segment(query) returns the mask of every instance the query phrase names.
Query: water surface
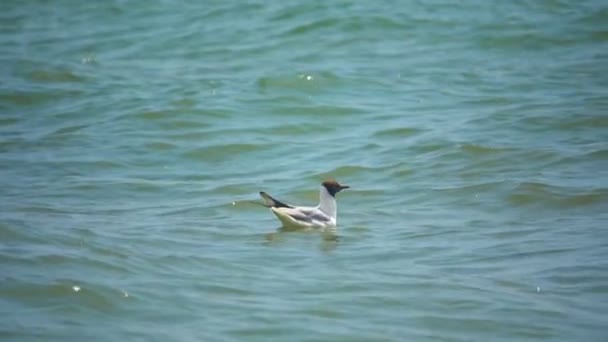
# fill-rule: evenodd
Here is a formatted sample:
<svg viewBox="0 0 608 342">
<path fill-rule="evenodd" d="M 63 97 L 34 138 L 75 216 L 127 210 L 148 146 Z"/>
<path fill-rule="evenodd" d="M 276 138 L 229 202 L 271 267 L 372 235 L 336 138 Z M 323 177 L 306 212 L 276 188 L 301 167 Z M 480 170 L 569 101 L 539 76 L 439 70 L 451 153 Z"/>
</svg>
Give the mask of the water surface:
<svg viewBox="0 0 608 342">
<path fill-rule="evenodd" d="M 0 271 L 0 336 L 2 340 L 269 341 L 480 341 L 602 341 L 606 339 L 608 296 L 608 95 L 608 7 L 601 1 L 501 1 L 321 2 L 141 2 L 4 1 L 0 6 Z M 269 211 L 250 203 L 261 189 L 291 203 L 315 205 L 320 182 L 329 175 L 353 187 L 339 195 L 339 226 L 336 232 L 283 232 Z"/>
</svg>

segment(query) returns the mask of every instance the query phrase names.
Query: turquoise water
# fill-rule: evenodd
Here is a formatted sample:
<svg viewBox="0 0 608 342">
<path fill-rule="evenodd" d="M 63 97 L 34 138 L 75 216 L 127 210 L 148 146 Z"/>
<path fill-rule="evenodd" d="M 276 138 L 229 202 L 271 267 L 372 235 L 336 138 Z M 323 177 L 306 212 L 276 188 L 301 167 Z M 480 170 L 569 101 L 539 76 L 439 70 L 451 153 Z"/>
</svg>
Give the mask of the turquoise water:
<svg viewBox="0 0 608 342">
<path fill-rule="evenodd" d="M 3 1 L 0 5 L 0 339 L 4 341 L 359 341 L 606 341 L 608 318 L 608 5 L 603 1 L 449 1 L 356 2 L 169 1 Z M 332 176 L 353 188 L 339 195 L 339 228 L 333 232 L 284 232 L 270 211 L 250 203 L 262 189 L 290 203 L 316 205 L 319 182 Z"/>
</svg>

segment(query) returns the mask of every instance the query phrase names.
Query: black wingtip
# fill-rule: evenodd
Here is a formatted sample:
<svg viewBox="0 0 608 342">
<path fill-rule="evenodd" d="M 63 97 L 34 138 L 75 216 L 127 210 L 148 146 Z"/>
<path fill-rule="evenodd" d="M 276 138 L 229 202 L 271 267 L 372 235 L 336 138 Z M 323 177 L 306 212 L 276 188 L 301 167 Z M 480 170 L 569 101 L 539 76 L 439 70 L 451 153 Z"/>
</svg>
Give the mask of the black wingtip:
<svg viewBox="0 0 608 342">
<path fill-rule="evenodd" d="M 258 194 L 264 199 L 266 206 L 271 207 L 275 207 L 279 208 L 282 207 L 289 208 L 293 208 L 293 207 L 276 199 L 269 195 L 265 192 L 262 191 Z"/>
</svg>

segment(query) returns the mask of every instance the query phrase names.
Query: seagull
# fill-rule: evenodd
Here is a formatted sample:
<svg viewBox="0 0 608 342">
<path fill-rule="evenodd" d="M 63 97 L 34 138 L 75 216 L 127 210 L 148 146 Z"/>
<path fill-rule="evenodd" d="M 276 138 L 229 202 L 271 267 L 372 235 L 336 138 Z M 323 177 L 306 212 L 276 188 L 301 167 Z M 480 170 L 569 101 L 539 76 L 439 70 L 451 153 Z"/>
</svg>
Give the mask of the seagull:
<svg viewBox="0 0 608 342">
<path fill-rule="evenodd" d="M 334 180 L 325 180 L 320 187 L 320 203 L 315 207 L 307 207 L 293 206 L 280 201 L 272 197 L 265 192 L 259 192 L 264 201 L 264 206 L 268 207 L 278 218 L 285 228 L 299 229 L 300 228 L 328 228 L 335 227 L 337 223 L 337 207 L 335 195 L 342 190 L 350 188 L 348 185 L 342 185 Z"/>
</svg>

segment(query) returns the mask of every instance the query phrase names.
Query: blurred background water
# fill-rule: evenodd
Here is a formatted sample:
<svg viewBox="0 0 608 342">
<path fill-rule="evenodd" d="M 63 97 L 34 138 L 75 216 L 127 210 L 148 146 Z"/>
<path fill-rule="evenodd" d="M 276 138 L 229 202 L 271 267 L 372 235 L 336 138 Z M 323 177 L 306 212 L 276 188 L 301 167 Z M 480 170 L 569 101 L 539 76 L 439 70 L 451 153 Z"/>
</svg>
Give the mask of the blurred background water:
<svg viewBox="0 0 608 342">
<path fill-rule="evenodd" d="M 608 4 L 600 0 L 478 1 L 153 1 L 9 1 L 0 2 L 0 340 L 219 341 L 500 341 L 531 340 L 606 341 L 608 308 Z M 251 202 L 261 189 L 291 203 L 315 205 L 320 181 L 331 176 L 353 187 L 339 196 L 339 227 L 334 233 L 281 232 L 273 214 Z"/>
</svg>

